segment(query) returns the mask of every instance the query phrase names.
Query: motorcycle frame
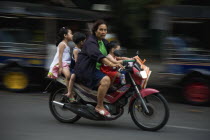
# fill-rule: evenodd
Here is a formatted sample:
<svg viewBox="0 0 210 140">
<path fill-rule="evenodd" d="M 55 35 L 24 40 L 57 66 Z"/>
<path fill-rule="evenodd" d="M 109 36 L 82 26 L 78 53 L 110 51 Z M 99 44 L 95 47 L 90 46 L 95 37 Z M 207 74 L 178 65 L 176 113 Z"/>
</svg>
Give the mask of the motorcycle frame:
<svg viewBox="0 0 210 140">
<path fill-rule="evenodd" d="M 131 74 L 131 73 L 128 69 L 127 72 L 131 81 L 132 85 L 128 90 L 126 90 L 122 96 L 126 94 L 126 93 L 130 91 L 129 89 L 133 86 L 136 92 L 136 94 L 134 93 L 131 98 L 130 100 L 129 107 L 129 109 L 131 104 L 135 98 L 139 98 L 142 104 L 143 109 L 147 112 L 145 113 L 149 113 L 149 111 L 143 98 L 146 96 L 150 95 L 151 94 L 158 93 L 159 91 L 155 89 L 149 88 L 139 89 L 139 85 L 137 85 Z M 51 82 L 49 84 L 47 88 L 48 90 L 50 86 L 51 85 L 53 84 L 52 83 L 53 83 L 55 84 L 52 86 L 51 87 L 54 88 L 50 90 L 54 90 L 52 91 L 56 90 L 55 86 L 53 86 L 56 85 L 56 81 L 57 82 L 63 85 L 64 87 L 65 85 L 65 78 L 63 77 L 59 77 L 58 79 L 54 80 L 54 82 Z M 105 98 L 105 103 L 110 103 L 106 100 Z M 95 102 L 95 103 L 97 102 L 93 99 L 94 100 L 93 103 Z M 81 94 L 78 95 L 81 96 Z M 118 97 L 117 101 L 119 99 Z M 85 94 L 84 96 L 86 96 Z"/>
<path fill-rule="evenodd" d="M 138 86 L 132 77 L 130 72 L 128 72 L 128 74 L 135 89 L 137 93 L 138 98 L 140 99 L 144 110 L 147 112 L 145 113 L 149 113 L 149 111 L 144 100 L 140 91 L 139 90 Z"/>
</svg>

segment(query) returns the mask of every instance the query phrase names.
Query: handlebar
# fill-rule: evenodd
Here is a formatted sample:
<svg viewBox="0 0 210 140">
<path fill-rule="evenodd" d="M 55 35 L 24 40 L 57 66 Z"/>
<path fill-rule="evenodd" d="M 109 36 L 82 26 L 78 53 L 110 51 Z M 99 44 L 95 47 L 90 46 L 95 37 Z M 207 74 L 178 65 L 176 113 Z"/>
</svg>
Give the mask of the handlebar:
<svg viewBox="0 0 210 140">
<path fill-rule="evenodd" d="M 123 63 L 130 62 L 135 62 L 137 60 L 123 60 Z"/>
<path fill-rule="evenodd" d="M 137 60 L 123 60 L 123 66 L 128 66 L 129 62 L 135 62 Z"/>
<path fill-rule="evenodd" d="M 129 68 L 134 67 L 138 70 L 140 71 L 143 70 L 142 66 L 145 61 L 146 61 L 145 58 L 143 62 L 137 55 L 135 58 L 134 56 L 134 60 L 123 60 L 123 65 L 125 68 L 126 70 L 128 68 L 129 71 Z M 133 62 L 134 63 L 129 63 L 129 62 Z M 119 71 L 121 70 L 123 69 L 119 69 Z"/>
<path fill-rule="evenodd" d="M 141 66 L 137 63 L 134 62 L 136 62 L 135 58 L 134 60 L 123 60 L 123 67 L 124 65 L 126 69 L 127 66 L 127 68 L 131 67 L 135 67 L 137 70 L 141 71 Z M 129 62 L 133 62 L 133 64 L 130 65 Z M 121 69 L 120 68 L 120 70 L 121 70 Z"/>
<path fill-rule="evenodd" d="M 118 69 L 118 72 L 120 72 L 127 69 L 127 68 L 132 67 L 135 61 L 136 63 L 136 60 L 135 60 L 123 60 L 123 64 L 121 64 L 125 67 L 123 68 Z M 129 62 L 133 62 L 133 63 L 129 64 Z"/>
</svg>

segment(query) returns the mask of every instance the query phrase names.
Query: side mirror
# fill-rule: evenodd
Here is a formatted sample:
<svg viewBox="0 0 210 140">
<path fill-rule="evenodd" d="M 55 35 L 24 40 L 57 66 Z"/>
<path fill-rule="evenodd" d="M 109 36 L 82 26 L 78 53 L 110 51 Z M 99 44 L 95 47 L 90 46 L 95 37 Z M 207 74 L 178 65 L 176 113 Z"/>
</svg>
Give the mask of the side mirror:
<svg viewBox="0 0 210 140">
<path fill-rule="evenodd" d="M 139 56 L 139 50 L 137 50 L 136 55 Z"/>
</svg>

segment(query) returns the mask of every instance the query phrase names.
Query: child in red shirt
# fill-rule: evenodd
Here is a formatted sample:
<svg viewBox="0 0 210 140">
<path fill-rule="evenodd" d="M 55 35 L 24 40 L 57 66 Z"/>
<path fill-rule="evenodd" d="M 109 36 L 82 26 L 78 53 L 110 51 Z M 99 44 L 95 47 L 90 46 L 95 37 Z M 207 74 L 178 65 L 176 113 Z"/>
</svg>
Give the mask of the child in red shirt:
<svg viewBox="0 0 210 140">
<path fill-rule="evenodd" d="M 122 64 L 123 62 L 123 60 L 130 60 L 133 58 L 122 57 L 118 57 L 114 55 L 114 51 L 117 50 L 121 49 L 120 48 L 120 45 L 115 41 L 111 41 L 108 45 L 108 49 L 109 53 L 106 57 L 113 63 L 118 64 L 116 63 Z M 120 78 L 121 74 L 122 73 L 118 72 L 116 67 L 111 67 L 104 64 L 100 67 L 100 69 L 101 71 L 110 77 L 111 81 L 111 86 L 114 83 L 118 83 Z"/>
</svg>

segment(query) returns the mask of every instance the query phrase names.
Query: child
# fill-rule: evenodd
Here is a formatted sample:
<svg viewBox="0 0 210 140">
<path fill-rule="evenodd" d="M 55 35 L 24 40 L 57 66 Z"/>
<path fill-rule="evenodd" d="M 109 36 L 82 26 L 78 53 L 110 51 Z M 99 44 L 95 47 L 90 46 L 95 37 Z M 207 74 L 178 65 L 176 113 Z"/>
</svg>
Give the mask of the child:
<svg viewBox="0 0 210 140">
<path fill-rule="evenodd" d="M 117 50 L 121 49 L 120 48 L 120 45 L 115 41 L 111 41 L 108 45 L 108 49 L 109 53 L 106 57 L 111 61 L 116 64 L 118 63 L 122 64 L 123 62 L 123 60 L 131 60 L 131 58 L 123 57 L 118 57 L 114 55 L 114 51 Z M 111 85 L 115 82 L 116 78 L 120 78 L 121 74 L 121 73 L 118 72 L 117 69 L 118 68 L 107 66 L 104 64 L 103 64 L 100 69 L 101 71 L 110 77 L 111 81 Z"/>
<path fill-rule="evenodd" d="M 73 53 L 71 61 L 71 65 L 70 67 L 72 75 L 71 76 L 69 84 L 69 91 L 66 95 L 68 98 L 69 96 L 69 101 L 71 102 L 75 102 L 75 99 L 73 93 L 72 95 L 72 90 L 74 82 L 76 78 L 76 75 L 74 73 L 74 66 L 77 60 L 78 56 L 78 54 L 81 50 L 86 39 L 86 35 L 82 33 L 78 32 L 77 32 L 75 33 L 74 33 L 73 37 L 73 41 L 76 45 L 73 49 Z"/>
<path fill-rule="evenodd" d="M 72 32 L 69 28 L 65 27 L 62 27 L 59 31 L 56 45 L 57 47 L 57 51 L 55 55 L 51 65 L 50 68 L 48 75 L 49 78 L 53 78 L 54 79 L 58 78 L 58 75 L 64 74 L 64 75 L 66 79 L 66 85 L 68 89 L 68 94 L 69 92 L 69 88 L 68 88 L 70 77 L 70 73 L 69 66 L 71 62 L 70 51 L 70 47 L 67 45 L 69 41 L 72 41 Z"/>
</svg>

